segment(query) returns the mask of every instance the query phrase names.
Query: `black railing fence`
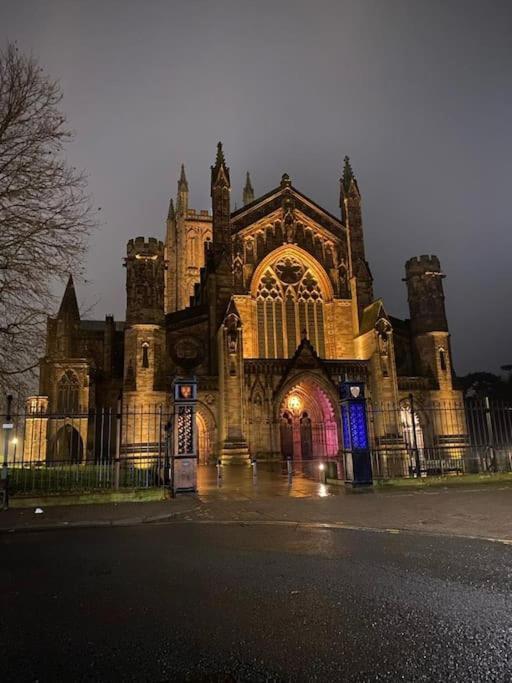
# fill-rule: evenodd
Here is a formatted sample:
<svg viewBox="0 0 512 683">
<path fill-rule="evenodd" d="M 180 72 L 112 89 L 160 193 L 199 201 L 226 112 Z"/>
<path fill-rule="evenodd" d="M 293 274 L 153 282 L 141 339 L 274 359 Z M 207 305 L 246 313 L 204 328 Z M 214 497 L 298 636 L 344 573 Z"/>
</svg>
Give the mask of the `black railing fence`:
<svg viewBox="0 0 512 683">
<path fill-rule="evenodd" d="M 34 410 L 1 416 L 0 455 L 9 475 L 9 488 L 12 493 L 49 492 L 166 486 L 170 451 L 168 436 L 172 417 L 171 410 L 156 406 L 117 409 L 110 407 L 65 414 Z M 367 403 L 368 444 L 371 451 L 374 478 L 409 477 L 451 474 L 512 471 L 512 403 L 475 399 L 458 402 L 422 403 L 411 396 L 397 404 Z M 341 426 L 332 416 L 326 421 L 314 422 L 299 416 L 285 419 L 254 419 L 249 408 L 247 434 L 253 460 L 281 462 L 276 470 L 321 479 L 327 471 L 329 478 L 343 478 L 345 454 Z M 218 436 L 215 427 L 198 417 L 197 444 L 200 464 L 216 464 Z"/>
</svg>

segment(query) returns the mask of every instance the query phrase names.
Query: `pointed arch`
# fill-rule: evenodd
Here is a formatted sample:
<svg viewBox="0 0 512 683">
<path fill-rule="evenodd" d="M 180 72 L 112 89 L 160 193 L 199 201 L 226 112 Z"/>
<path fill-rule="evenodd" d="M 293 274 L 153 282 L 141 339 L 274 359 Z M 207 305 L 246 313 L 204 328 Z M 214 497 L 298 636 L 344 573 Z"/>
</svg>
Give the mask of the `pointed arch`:
<svg viewBox="0 0 512 683">
<path fill-rule="evenodd" d="M 325 356 L 325 338 L 324 305 L 333 298 L 333 290 L 328 277 L 320 263 L 297 245 L 285 245 L 270 253 L 256 269 L 251 284 L 251 294 L 256 300 L 258 356 L 268 358 L 283 358 L 292 357 L 305 331 L 321 358 Z"/>
<path fill-rule="evenodd" d="M 325 301 L 331 301 L 334 296 L 333 288 L 329 278 L 325 270 L 321 264 L 305 250 L 294 244 L 285 244 L 266 255 L 255 269 L 251 281 L 250 292 L 253 297 L 256 297 L 258 285 L 264 273 L 274 262 L 287 255 L 301 262 L 311 270 L 316 277 L 318 281 Z"/>
<path fill-rule="evenodd" d="M 57 384 L 57 409 L 59 413 L 66 414 L 76 413 L 79 409 L 79 401 L 80 385 L 76 373 L 71 370 L 66 370 L 61 376 Z"/>
</svg>

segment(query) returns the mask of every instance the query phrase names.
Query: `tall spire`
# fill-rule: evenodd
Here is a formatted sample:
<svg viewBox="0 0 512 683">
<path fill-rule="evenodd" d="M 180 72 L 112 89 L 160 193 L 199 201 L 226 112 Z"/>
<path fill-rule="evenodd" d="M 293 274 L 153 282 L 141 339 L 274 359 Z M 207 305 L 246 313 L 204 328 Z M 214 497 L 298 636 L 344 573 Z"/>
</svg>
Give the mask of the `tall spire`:
<svg viewBox="0 0 512 683">
<path fill-rule="evenodd" d="M 226 164 L 221 141 L 219 141 L 217 145 L 217 150 L 215 166 L 211 166 L 211 187 L 213 192 L 214 186 L 223 185 L 230 188 L 230 180 L 229 169 Z"/>
<path fill-rule="evenodd" d="M 246 181 L 245 186 L 243 189 L 243 204 L 246 205 L 254 201 L 254 191 L 253 187 L 251 183 L 249 171 L 246 174 Z"/>
<path fill-rule="evenodd" d="M 350 160 L 348 156 L 344 156 L 344 165 L 342 179 L 343 188 L 346 194 L 349 189 L 351 181 L 356 179 L 355 178 L 352 167 L 350 163 Z"/>
<path fill-rule="evenodd" d="M 175 215 L 174 202 L 172 196 L 170 199 L 168 211 L 167 220 L 171 220 L 171 221 L 175 219 Z"/>
<path fill-rule="evenodd" d="M 184 164 L 182 162 L 181 166 L 181 170 L 180 177 L 178 183 L 178 190 L 181 191 L 181 190 L 188 191 L 189 187 L 188 186 L 187 178 L 186 177 Z"/>
<path fill-rule="evenodd" d="M 67 318 L 71 320 L 79 320 L 80 316 L 74 284 L 72 275 L 70 273 L 67 284 L 59 310 L 58 315 L 59 318 Z"/>
<path fill-rule="evenodd" d="M 181 164 L 181 170 L 180 177 L 178 183 L 177 205 L 176 207 L 177 213 L 186 215 L 188 210 L 189 188 L 185 172 L 184 164 Z"/>
</svg>

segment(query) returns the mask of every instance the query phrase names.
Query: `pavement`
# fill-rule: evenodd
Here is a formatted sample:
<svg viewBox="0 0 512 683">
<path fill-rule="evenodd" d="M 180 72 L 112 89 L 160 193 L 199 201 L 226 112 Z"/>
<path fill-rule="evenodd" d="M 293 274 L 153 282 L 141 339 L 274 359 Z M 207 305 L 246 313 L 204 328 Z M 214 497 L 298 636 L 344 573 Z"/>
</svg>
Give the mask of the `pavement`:
<svg viewBox="0 0 512 683">
<path fill-rule="evenodd" d="M 186 494 L 167 501 L 98 504 L 78 506 L 45 507 L 42 514 L 35 514 L 34 508 L 13 509 L 0 513 L 0 532 L 15 533 L 37 530 L 72 529 L 84 527 L 108 527 L 193 522 L 207 524 L 215 522 L 245 522 L 253 525 L 266 523 L 331 525 L 345 528 L 408 531 L 473 538 L 484 538 L 506 543 L 512 540 L 512 486 L 477 486 L 411 491 L 376 491 L 361 493 L 348 492 L 344 487 L 326 485 L 297 475 L 289 482 L 287 477 L 273 471 L 259 468 L 256 478 L 248 467 L 224 468 L 223 478 L 217 479 L 215 468 L 200 469 L 199 491 L 197 495 Z"/>
<path fill-rule="evenodd" d="M 53 531 L 0 534 L 0 641 L 2 645 L 2 682 L 65 681 L 323 681 L 508 681 L 512 680 L 511 571 L 512 548 L 499 543 L 424 533 L 349 529 L 312 523 L 292 524 L 259 519 L 259 523 L 188 519 L 175 522 L 100 528 L 77 528 L 72 533 Z M 333 504 L 365 506 L 377 497 L 332 497 Z M 332 499 L 303 498 L 295 503 L 324 503 Z M 245 510 L 256 501 L 238 501 Z"/>
</svg>

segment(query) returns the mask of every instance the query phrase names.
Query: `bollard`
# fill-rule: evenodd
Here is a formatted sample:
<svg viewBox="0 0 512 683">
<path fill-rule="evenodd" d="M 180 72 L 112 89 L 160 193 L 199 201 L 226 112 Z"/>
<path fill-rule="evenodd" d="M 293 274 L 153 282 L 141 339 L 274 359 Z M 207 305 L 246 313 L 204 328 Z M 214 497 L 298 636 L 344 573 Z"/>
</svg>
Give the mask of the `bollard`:
<svg viewBox="0 0 512 683">
<path fill-rule="evenodd" d="M 257 479 L 257 462 L 256 458 L 252 458 L 250 463 L 252 468 L 253 483 L 255 483 Z"/>
<path fill-rule="evenodd" d="M 9 504 L 8 458 L 9 436 L 14 426 L 11 420 L 11 406 L 13 397 L 9 394 L 7 397 L 7 405 L 5 419 L 3 426 L 4 450 L 0 481 L 0 495 L 1 509 L 7 511 Z"/>
<path fill-rule="evenodd" d="M 326 482 L 326 472 L 325 463 L 321 462 L 318 467 L 319 467 L 320 479 L 320 483 L 325 484 Z"/>
<path fill-rule="evenodd" d="M 289 457 L 287 457 L 287 474 L 289 483 L 291 483 L 292 479 L 293 470 L 292 465 L 292 459 Z"/>
</svg>

